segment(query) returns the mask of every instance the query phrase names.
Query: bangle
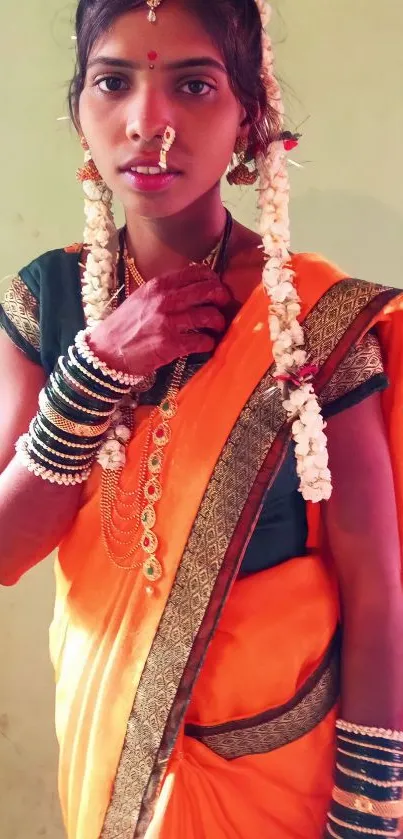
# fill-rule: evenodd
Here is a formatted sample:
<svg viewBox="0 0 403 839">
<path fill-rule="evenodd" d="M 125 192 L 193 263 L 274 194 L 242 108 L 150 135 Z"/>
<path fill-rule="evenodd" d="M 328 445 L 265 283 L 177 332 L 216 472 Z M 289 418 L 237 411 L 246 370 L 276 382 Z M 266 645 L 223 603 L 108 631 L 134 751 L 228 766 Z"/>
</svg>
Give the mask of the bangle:
<svg viewBox="0 0 403 839">
<path fill-rule="evenodd" d="M 389 740 L 391 741 L 403 743 L 403 731 L 363 726 L 358 725 L 339 719 L 336 723 L 336 728 L 345 732 L 363 736 Z"/>
<path fill-rule="evenodd" d="M 361 834 L 370 835 L 378 837 L 399 837 L 399 830 L 386 831 L 388 830 L 376 829 L 368 828 L 350 824 L 350 823 L 340 819 L 335 816 L 329 811 L 327 815 L 336 825 L 343 827 L 348 828 L 352 831 L 356 830 L 355 831 Z"/>
<path fill-rule="evenodd" d="M 80 461 L 86 460 L 85 461 L 89 462 L 95 454 L 89 454 L 88 452 L 84 454 L 68 454 L 59 450 L 52 448 L 42 441 L 36 432 L 32 421 L 29 428 L 29 435 L 31 440 L 37 447 L 38 445 L 50 454 L 62 459 L 72 461 L 76 463 L 77 461 L 77 466 L 80 466 Z"/>
<path fill-rule="evenodd" d="M 356 760 L 368 762 L 375 764 L 375 765 L 388 767 L 396 769 L 403 769 L 402 763 L 398 762 L 388 761 L 384 760 L 376 759 L 372 757 L 350 752 L 339 747 L 337 751 L 341 754 L 345 755 Z"/>
<path fill-rule="evenodd" d="M 60 356 L 58 363 L 62 376 L 70 383 L 80 390 L 78 392 L 82 392 L 91 397 L 96 398 L 100 396 L 95 390 L 91 390 L 85 386 L 67 370 L 64 364 L 63 358 Z M 107 396 L 102 396 L 102 400 L 106 403 L 113 403 L 114 406 L 119 402 L 119 398 Z"/>
<path fill-rule="evenodd" d="M 77 350 L 80 358 L 86 360 L 95 370 L 99 370 L 106 379 L 110 379 L 114 382 L 118 382 L 129 387 L 134 387 L 136 383 L 137 377 L 131 374 L 108 367 L 106 363 L 99 359 L 91 349 L 88 343 L 88 337 L 92 331 L 87 329 L 81 331 L 76 335 L 75 344 Z"/>
<path fill-rule="evenodd" d="M 110 422 L 105 422 L 99 425 L 91 425 L 68 420 L 65 417 L 52 407 L 45 390 L 42 390 L 39 395 L 39 405 L 41 410 L 46 417 L 55 427 L 67 432 L 77 437 L 84 437 L 88 438 L 100 436 L 108 429 Z"/>
<path fill-rule="evenodd" d="M 100 388 L 100 393 L 106 391 L 108 395 L 112 395 L 114 393 L 118 394 L 117 398 L 127 395 L 130 391 L 130 387 L 117 387 L 116 385 L 104 382 L 100 380 L 99 376 L 97 376 L 81 364 L 76 356 L 76 348 L 70 346 L 68 349 L 68 363 L 69 367 L 77 368 L 78 372 L 74 371 L 77 376 L 78 380 L 81 381 L 80 375 L 84 380 L 84 384 L 94 382 Z"/>
<path fill-rule="evenodd" d="M 40 413 L 38 413 L 34 419 L 34 421 L 39 427 L 39 428 L 46 440 L 48 438 L 57 442 L 70 449 L 75 448 L 84 453 L 84 450 L 94 450 L 101 444 L 101 440 L 91 443 L 75 443 L 64 439 L 54 434 L 52 431 L 48 430 L 44 424 Z M 37 428 L 35 433 L 38 433 Z"/>
<path fill-rule="evenodd" d="M 56 381 L 56 377 L 53 372 L 50 377 L 50 384 L 51 386 L 62 401 L 74 409 L 85 414 L 87 414 L 93 417 L 102 417 L 111 416 L 112 411 L 110 408 L 106 411 L 101 411 L 94 408 L 88 408 L 70 399 L 66 396 L 61 388 Z"/>
<path fill-rule="evenodd" d="M 403 788 L 403 779 L 386 781 L 371 777 L 348 769 L 339 763 L 336 763 L 337 770 L 347 777 L 355 779 L 380 788 Z"/>
<path fill-rule="evenodd" d="M 403 815 L 403 802 L 400 797 L 400 800 L 378 801 L 361 794 L 357 794 L 345 791 L 336 786 L 333 790 L 333 800 L 342 806 L 352 810 L 357 813 L 389 819 L 400 819 Z"/>
<path fill-rule="evenodd" d="M 108 401 L 96 394 L 91 394 L 87 395 L 78 389 L 80 387 L 76 382 L 74 388 L 72 385 L 62 373 L 58 364 L 52 374 L 59 388 L 63 394 L 71 399 L 77 400 L 81 408 L 91 408 L 94 413 L 101 413 L 104 411 L 111 414 L 115 409 L 118 400 L 107 399 Z"/>
<path fill-rule="evenodd" d="M 16 443 L 16 449 L 17 455 L 21 463 L 31 472 L 37 477 L 47 481 L 61 485 L 71 486 L 85 482 L 91 474 L 91 468 L 80 473 L 74 474 L 67 474 L 58 472 L 54 472 L 43 465 L 36 462 L 29 454 L 27 442 L 24 438 L 29 436 L 24 434 Z"/>
<path fill-rule="evenodd" d="M 345 831 L 343 836 L 336 832 L 328 822 L 326 826 L 326 830 L 325 839 L 328 839 L 328 837 L 332 837 L 332 839 L 353 839 L 358 837 L 362 837 L 360 833 L 355 832 L 354 828 L 348 831 L 348 835 Z"/>
<path fill-rule="evenodd" d="M 355 740 L 350 737 L 347 737 L 337 733 L 337 741 L 343 744 L 346 743 L 353 745 L 357 748 L 361 749 L 365 749 L 377 752 L 381 752 L 398 757 L 403 757 L 403 751 L 398 751 L 398 747 L 395 745 L 388 746 L 375 744 L 369 742 L 365 742 L 361 740 Z"/>
<path fill-rule="evenodd" d="M 26 438 L 27 450 L 33 459 L 39 458 L 41 463 L 42 462 L 58 468 L 63 472 L 73 472 L 85 467 L 92 463 L 93 458 L 86 458 L 86 463 L 82 464 L 63 464 L 48 457 L 41 453 L 36 447 L 35 441 L 27 434 L 22 436 Z"/>
<path fill-rule="evenodd" d="M 45 392 L 49 402 L 53 409 L 67 419 L 73 422 L 86 424 L 90 426 L 96 425 L 100 423 L 101 418 L 95 414 L 85 413 L 80 411 L 76 411 L 65 403 L 58 395 L 55 390 L 50 387 L 48 382 L 45 386 Z"/>
</svg>

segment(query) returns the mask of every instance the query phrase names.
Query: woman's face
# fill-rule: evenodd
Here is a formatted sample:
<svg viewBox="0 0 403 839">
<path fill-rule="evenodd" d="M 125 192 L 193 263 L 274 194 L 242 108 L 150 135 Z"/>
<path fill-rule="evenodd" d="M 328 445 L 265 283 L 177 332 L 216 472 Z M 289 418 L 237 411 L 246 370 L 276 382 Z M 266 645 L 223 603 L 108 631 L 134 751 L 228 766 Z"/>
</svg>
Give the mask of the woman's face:
<svg viewBox="0 0 403 839">
<path fill-rule="evenodd" d="M 147 19 L 147 7 L 126 13 L 117 19 L 111 29 L 95 44 L 89 59 L 85 87 L 80 99 L 79 112 L 80 125 L 101 175 L 126 208 L 145 217 L 160 218 L 179 213 L 216 187 L 229 164 L 237 136 L 247 134 L 247 127 L 240 128 L 246 114 L 232 92 L 222 57 L 197 18 L 185 10 L 180 2 L 166 0 L 157 11 L 157 24 L 150 24 Z M 163 133 L 168 124 L 176 130 L 176 139 L 168 155 L 168 177 L 134 174 L 133 167 L 158 165 Z"/>
</svg>

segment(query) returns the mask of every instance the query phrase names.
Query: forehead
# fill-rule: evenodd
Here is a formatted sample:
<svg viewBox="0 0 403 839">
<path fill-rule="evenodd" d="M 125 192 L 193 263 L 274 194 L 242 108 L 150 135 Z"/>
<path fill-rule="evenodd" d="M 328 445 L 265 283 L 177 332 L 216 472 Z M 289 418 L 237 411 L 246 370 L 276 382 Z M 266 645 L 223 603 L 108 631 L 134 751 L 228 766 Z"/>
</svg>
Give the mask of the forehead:
<svg viewBox="0 0 403 839">
<path fill-rule="evenodd" d="M 165 0 L 157 10 L 157 21 L 154 25 L 147 20 L 148 7 L 145 2 L 141 8 L 129 11 L 118 17 L 107 32 L 103 33 L 91 49 L 91 59 L 107 50 L 108 55 L 114 55 L 127 59 L 139 57 L 151 50 L 155 50 L 164 61 L 176 60 L 185 57 L 201 55 L 223 60 L 220 51 L 198 17 L 184 7 L 182 3 L 171 0 Z"/>
</svg>

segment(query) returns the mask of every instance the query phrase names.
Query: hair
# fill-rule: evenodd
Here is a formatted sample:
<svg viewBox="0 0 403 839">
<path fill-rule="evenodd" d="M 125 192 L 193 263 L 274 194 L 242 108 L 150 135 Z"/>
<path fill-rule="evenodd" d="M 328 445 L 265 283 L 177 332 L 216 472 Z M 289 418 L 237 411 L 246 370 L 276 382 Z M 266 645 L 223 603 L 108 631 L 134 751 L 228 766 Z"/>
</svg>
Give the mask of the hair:
<svg viewBox="0 0 403 839">
<path fill-rule="evenodd" d="M 280 128 L 278 114 L 268 101 L 267 88 L 262 73 L 262 21 L 255 0 L 186 0 L 186 8 L 197 16 L 221 53 L 229 75 L 230 84 L 234 94 L 245 109 L 250 128 L 249 143 L 246 159 L 251 161 L 258 153 L 266 155 L 271 142 L 278 137 Z M 70 114 L 75 126 L 79 131 L 78 116 L 79 99 L 84 88 L 88 62 L 92 49 L 100 37 L 109 30 L 117 18 L 129 11 L 144 8 L 145 14 L 147 9 L 145 0 L 79 0 L 76 16 L 77 51 L 75 72 L 69 87 L 68 99 Z"/>
</svg>

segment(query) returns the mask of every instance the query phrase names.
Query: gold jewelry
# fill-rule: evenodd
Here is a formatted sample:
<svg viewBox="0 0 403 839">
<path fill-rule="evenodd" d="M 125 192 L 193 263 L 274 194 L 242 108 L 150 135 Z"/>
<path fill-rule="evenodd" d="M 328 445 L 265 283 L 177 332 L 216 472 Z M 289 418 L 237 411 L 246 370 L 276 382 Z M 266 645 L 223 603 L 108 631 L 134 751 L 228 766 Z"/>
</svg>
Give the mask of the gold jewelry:
<svg viewBox="0 0 403 839">
<path fill-rule="evenodd" d="M 94 426 L 78 423 L 67 419 L 57 412 L 51 405 L 44 390 L 39 393 L 39 405 L 42 412 L 45 416 L 56 428 L 78 437 L 86 437 L 88 438 L 101 436 L 109 427 L 110 421 L 106 422 L 101 425 Z"/>
<path fill-rule="evenodd" d="M 397 742 L 403 742 L 403 731 L 363 726 L 347 722 L 339 719 L 336 723 L 336 728 L 345 732 L 360 735 L 396 741 Z"/>
<path fill-rule="evenodd" d="M 165 130 L 163 137 L 159 163 L 160 168 L 167 171 L 167 154 L 170 150 L 175 140 L 176 136 L 175 129 L 168 125 Z"/>
<path fill-rule="evenodd" d="M 156 23 L 157 19 L 156 13 L 155 11 L 160 5 L 162 1 L 163 0 L 146 0 L 147 5 L 149 8 L 148 17 L 148 21 L 151 23 Z"/>
<path fill-rule="evenodd" d="M 164 449 L 169 443 L 171 434 L 169 420 L 177 413 L 177 398 L 186 364 L 186 358 L 181 358 L 176 362 L 171 383 L 165 398 L 150 414 L 144 447 L 140 463 L 139 482 L 134 492 L 123 491 L 119 485 L 121 470 L 104 470 L 102 478 L 101 507 L 101 519 L 103 540 L 107 554 L 113 563 L 127 572 L 141 567 L 148 584 L 145 592 L 151 596 L 155 590 L 151 584 L 157 582 L 161 577 L 163 572 L 162 567 L 157 557 L 158 539 L 154 531 L 157 518 L 155 507 L 162 494 L 162 486 L 159 478 L 163 465 Z M 125 281 L 125 296 L 129 296 L 131 292 L 131 278 L 138 288 L 146 283 L 138 270 L 133 259 L 129 257 L 126 242 L 124 249 Z M 223 236 L 204 262 L 209 265 L 217 260 L 223 240 Z M 127 564 L 140 547 L 146 559 Z M 130 528 L 124 531 L 115 524 L 116 518 L 130 523 Z M 133 420 L 130 415 L 127 424 L 132 428 Z M 154 448 L 150 451 L 150 442 L 154 443 Z M 153 386 L 154 380 L 150 380 L 149 386 Z M 125 551 L 119 554 L 119 548 Z"/>
<path fill-rule="evenodd" d="M 332 797 L 335 802 L 358 813 L 386 819 L 400 819 L 403 815 L 403 800 L 383 801 L 378 801 L 361 794 L 357 794 L 343 790 L 335 786 L 332 793 Z"/>
<path fill-rule="evenodd" d="M 387 831 L 379 829 L 372 829 L 359 826 L 351 824 L 336 817 L 329 811 L 326 816 L 331 819 L 334 823 L 342 827 L 345 827 L 360 833 L 367 835 L 387 837 L 399 837 L 399 831 Z"/>
<path fill-rule="evenodd" d="M 370 762 L 376 765 L 388 766 L 394 768 L 403 769 L 403 764 L 399 763 L 388 761 L 379 760 L 374 758 L 361 755 L 357 756 L 357 754 L 338 748 L 338 753 L 343 754 L 347 756 L 356 760 Z"/>
<path fill-rule="evenodd" d="M 65 453 L 52 448 L 41 441 L 41 440 L 37 435 L 33 426 L 35 420 L 32 420 L 29 427 L 30 439 L 34 441 L 35 445 L 38 445 L 42 448 L 49 453 L 57 456 L 64 459 L 77 461 L 82 460 L 80 461 L 86 460 L 88 463 L 95 454 L 88 453 L 83 455 L 69 455 Z M 59 467 L 63 466 L 59 463 Z M 39 451 L 40 456 L 42 456 Z"/>
<path fill-rule="evenodd" d="M 349 777 L 368 783 L 377 787 L 386 788 L 394 788 L 403 787 L 403 780 L 391 781 L 382 781 L 353 771 L 346 768 L 340 764 L 336 762 L 336 767 L 340 772 Z"/>
<path fill-rule="evenodd" d="M 101 401 L 115 405 L 119 400 L 115 398 L 111 397 L 102 396 L 91 390 L 87 388 L 75 379 L 66 369 L 64 363 L 62 356 L 59 360 L 59 366 L 62 372 L 64 378 L 66 378 L 75 388 L 89 396 L 97 399 Z"/>
<path fill-rule="evenodd" d="M 339 733 L 337 736 L 339 740 L 356 746 L 360 748 L 365 748 L 383 752 L 390 753 L 393 755 L 401 754 L 401 752 L 397 752 L 392 746 L 388 747 L 376 745 L 370 743 L 360 742 L 344 736 Z M 402 770 L 403 768 L 403 761 L 402 763 Z"/>
<path fill-rule="evenodd" d="M 92 415 L 97 415 L 100 417 L 110 417 L 112 412 L 110 409 L 106 411 L 100 411 L 97 409 L 89 409 L 82 406 L 65 396 L 59 387 L 56 381 L 53 372 L 50 378 L 51 386 L 56 392 L 61 399 L 68 405 L 81 412 Z"/>
<path fill-rule="evenodd" d="M 246 164 L 248 148 L 248 139 L 244 138 L 238 137 L 236 141 L 233 157 L 237 159 L 229 170 L 226 176 L 227 180 L 230 185 L 251 185 L 255 183 L 259 176 L 259 173 L 255 163 L 255 168 L 250 170 Z"/>
<path fill-rule="evenodd" d="M 47 435 L 56 441 L 70 448 L 78 448 L 82 449 L 85 448 L 90 450 L 99 447 L 99 442 L 91 443 L 83 443 L 85 442 L 75 443 L 71 442 L 57 436 L 46 427 L 41 420 L 40 413 L 35 416 L 35 420 L 39 425 L 42 431 Z"/>
</svg>

